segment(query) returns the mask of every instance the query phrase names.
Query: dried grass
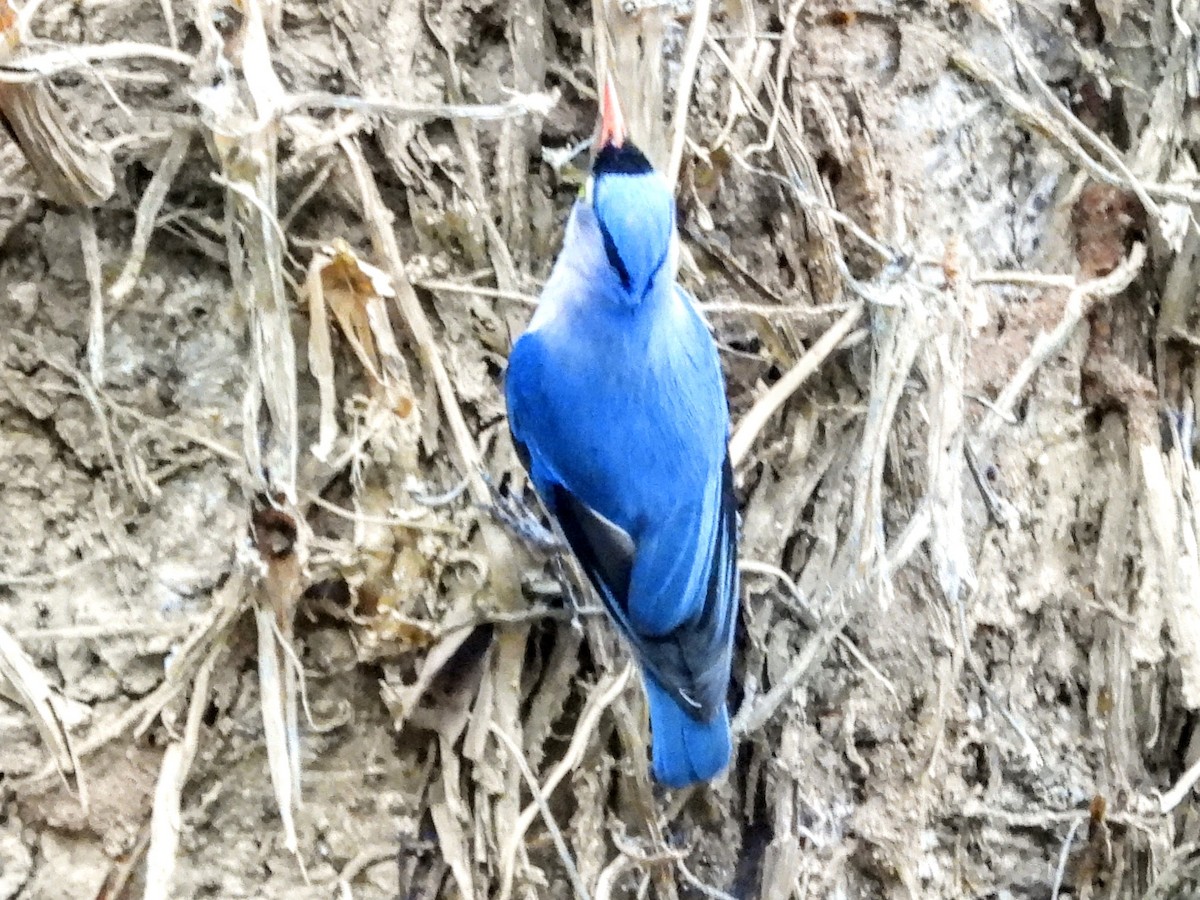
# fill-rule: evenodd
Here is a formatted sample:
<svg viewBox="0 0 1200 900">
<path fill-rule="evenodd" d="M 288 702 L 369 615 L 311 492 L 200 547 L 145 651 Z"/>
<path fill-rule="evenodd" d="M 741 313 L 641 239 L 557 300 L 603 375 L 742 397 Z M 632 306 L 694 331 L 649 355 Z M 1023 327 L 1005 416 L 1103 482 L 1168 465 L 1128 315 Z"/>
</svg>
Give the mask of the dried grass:
<svg viewBox="0 0 1200 900">
<path fill-rule="evenodd" d="M 82 808 L 86 811 L 88 807 L 88 793 L 76 745 L 68 730 L 67 702 L 58 692 L 52 689 L 42 673 L 7 630 L 0 628 L 0 674 L 32 718 L 46 746 L 52 753 L 52 764 L 68 785 L 74 789 Z"/>
</svg>

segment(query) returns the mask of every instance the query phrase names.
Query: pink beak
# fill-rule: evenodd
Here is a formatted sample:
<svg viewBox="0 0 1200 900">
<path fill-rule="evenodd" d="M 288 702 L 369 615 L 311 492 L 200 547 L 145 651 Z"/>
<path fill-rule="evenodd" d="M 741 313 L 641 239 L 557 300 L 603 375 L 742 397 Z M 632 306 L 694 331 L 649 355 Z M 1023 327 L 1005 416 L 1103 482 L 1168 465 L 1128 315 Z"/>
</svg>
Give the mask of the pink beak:
<svg viewBox="0 0 1200 900">
<path fill-rule="evenodd" d="M 601 126 L 599 147 L 612 146 L 620 149 L 626 140 L 627 134 L 624 117 L 619 104 L 616 87 L 610 74 L 605 81 L 601 104 Z"/>
</svg>

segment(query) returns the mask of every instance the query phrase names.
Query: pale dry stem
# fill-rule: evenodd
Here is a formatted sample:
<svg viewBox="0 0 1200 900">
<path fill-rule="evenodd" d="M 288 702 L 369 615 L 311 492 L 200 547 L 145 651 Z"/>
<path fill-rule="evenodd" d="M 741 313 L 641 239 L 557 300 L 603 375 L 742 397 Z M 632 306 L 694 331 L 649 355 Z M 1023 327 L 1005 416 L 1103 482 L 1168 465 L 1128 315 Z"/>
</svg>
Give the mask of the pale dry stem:
<svg viewBox="0 0 1200 900">
<path fill-rule="evenodd" d="M 104 295 L 101 270 L 102 264 L 94 217 L 90 209 L 84 208 L 77 211 L 81 246 L 86 278 L 89 286 L 90 298 L 89 331 L 87 349 L 88 368 L 91 384 L 98 388 L 104 384 L 105 335 L 104 318 Z"/>
<path fill-rule="evenodd" d="M 1013 114 L 1020 123 L 1031 131 L 1048 139 L 1065 156 L 1094 178 L 1103 183 L 1140 192 L 1151 203 L 1147 211 L 1159 211 L 1158 207 L 1152 198 L 1190 204 L 1200 203 L 1200 192 L 1176 185 L 1147 183 L 1106 167 L 1089 154 L 1065 125 L 1005 83 L 980 59 L 964 50 L 958 50 L 951 54 L 951 62 L 967 76 L 988 88 Z M 1091 131 L 1090 141 L 1105 146 Z"/>
<path fill-rule="evenodd" d="M 164 753 L 154 797 L 146 862 L 144 900 L 169 900 L 181 828 L 182 794 L 198 747 L 200 727 L 209 703 L 209 687 L 214 668 L 225 648 L 215 643 L 195 675 L 184 731 L 181 739 L 171 742 Z"/>
<path fill-rule="evenodd" d="M 1021 394 L 1043 364 L 1060 351 L 1094 303 L 1113 297 L 1128 287 L 1140 271 L 1146 259 L 1146 246 L 1140 243 L 1134 245 L 1126 259 L 1109 274 L 1075 285 L 1070 291 L 1062 319 L 1050 333 L 1039 334 L 1030 353 L 1022 362 L 994 403 L 978 430 L 979 437 L 990 441 L 1011 412 Z"/>
<path fill-rule="evenodd" d="M 1054 115 L 1091 148 L 1093 152 L 1104 159 L 1124 181 L 1125 185 L 1134 192 L 1146 211 L 1160 221 L 1164 221 L 1164 212 L 1151 197 L 1147 186 L 1133 173 L 1119 153 L 1108 143 L 1080 121 L 1075 114 L 1044 81 L 1036 66 L 1020 45 L 1012 31 L 999 20 L 987 6 L 979 6 L 985 19 L 1001 33 L 1002 37 L 1026 78 L 1033 86 Z"/>
<path fill-rule="evenodd" d="M 1065 877 L 1070 851 L 1073 845 L 1075 837 L 1081 825 L 1087 820 L 1087 816 L 1079 816 L 1072 823 L 1064 840 L 1060 853 L 1051 890 L 1051 900 L 1059 900 L 1061 888 Z"/>
<path fill-rule="evenodd" d="M 10 572 L 0 572 L 0 587 L 43 587 L 50 586 L 76 576 L 83 571 L 94 566 L 113 560 L 114 554 L 110 551 L 103 551 L 91 557 L 47 572 L 35 572 L 29 571 L 18 574 Z"/>
<path fill-rule="evenodd" d="M 562 833 L 550 809 L 545 795 L 541 789 L 521 750 L 512 737 L 503 732 L 496 723 L 492 722 L 490 726 L 491 731 L 508 751 L 518 766 L 533 795 L 535 803 L 550 833 L 561 861 L 568 874 L 577 897 L 588 900 L 590 895 L 583 883 Z"/>
<path fill-rule="evenodd" d="M 45 642 L 84 641 L 139 636 L 183 636 L 192 630 L 196 624 L 198 617 L 190 617 L 179 622 L 148 622 L 144 621 L 128 622 L 85 623 L 53 628 L 28 628 L 14 632 L 15 639 L 24 642 Z"/>
<path fill-rule="evenodd" d="M 341 109 L 399 119 L 436 119 L 490 121 L 549 115 L 559 99 L 556 93 L 512 93 L 506 101 L 494 104 L 440 103 L 408 103 L 385 99 L 360 97 L 322 92 L 307 92 L 300 94 L 290 94 L 284 104 L 282 112 L 286 113 L 317 108 Z"/>
<path fill-rule="evenodd" d="M 737 426 L 730 441 L 729 451 L 732 464 L 736 467 L 745 459 L 754 441 L 774 414 L 819 367 L 856 326 L 863 315 L 865 306 L 860 302 L 852 305 L 830 329 L 804 354 L 799 361 L 774 384 L 769 391 L 760 398 Z"/>
<path fill-rule="evenodd" d="M 128 41 L 115 41 L 98 45 L 75 44 L 67 47 L 39 52 L 31 52 L 4 62 L 0 67 L 0 84 L 34 84 L 52 75 L 90 66 L 95 63 L 137 59 L 150 59 L 171 63 L 189 69 L 197 63 L 194 57 L 178 50 L 157 45 Z"/>
<path fill-rule="evenodd" d="M 258 663 L 261 708 L 269 767 L 284 834 L 284 846 L 292 854 L 298 853 L 298 839 L 295 826 L 295 813 L 300 805 L 300 764 L 295 716 L 296 703 L 293 670 L 285 661 L 275 626 L 276 613 L 274 609 L 259 604 L 255 609 L 258 640 Z"/>
<path fill-rule="evenodd" d="M 69 789 L 73 788 L 84 811 L 88 810 L 88 793 L 83 771 L 80 765 L 80 754 L 64 719 L 66 700 L 53 689 L 37 667 L 7 630 L 0 626 L 0 674 L 16 692 L 18 699 L 30 714 L 52 758 L 52 763 Z"/>
<path fill-rule="evenodd" d="M 132 242 L 125 265 L 110 291 L 110 295 L 114 301 L 121 301 L 133 290 L 141 271 L 157 219 L 171 185 L 181 170 L 191 144 L 192 134 L 190 130 L 179 130 L 172 138 L 138 205 Z"/>
<path fill-rule="evenodd" d="M 298 420 L 295 349 L 282 269 L 286 245 L 277 220 L 277 116 L 286 96 L 273 68 L 261 6 L 252 0 L 246 4 L 239 57 L 218 67 L 226 75 L 198 94 L 205 123 L 222 172 L 216 176 L 226 188 L 225 243 L 235 293 L 242 306 L 250 312 L 254 367 L 246 400 L 243 447 L 250 476 L 263 482 L 262 488 L 295 501 L 298 454 Z M 214 12 L 206 1 L 197 11 L 197 24 L 206 42 L 201 59 L 213 66 L 230 51 L 212 25 Z M 261 441 L 258 427 L 264 402 L 270 423 L 266 442 Z"/>
<path fill-rule="evenodd" d="M 581 764 L 584 755 L 596 731 L 600 716 L 620 695 L 631 677 L 633 670 L 632 664 L 627 664 L 617 676 L 609 676 L 607 683 L 601 682 L 592 692 L 576 727 L 571 741 L 565 754 L 540 787 L 535 788 L 543 798 L 550 796 L 566 776 Z M 505 899 L 510 895 L 517 851 L 527 830 L 538 813 L 537 804 L 530 804 L 521 813 L 509 832 L 500 854 L 501 888 L 500 896 Z"/>
<path fill-rule="evenodd" d="M 676 103 L 672 121 L 670 156 L 664 173 L 672 189 L 676 185 L 682 160 L 686 136 L 688 115 L 691 104 L 692 88 L 700 53 L 705 40 L 710 14 L 711 0 L 697 0 L 693 5 L 691 21 L 689 26 L 676 89 Z"/>
<path fill-rule="evenodd" d="M 1193 462 L 1190 443 L 1185 450 L 1177 436 L 1173 446 L 1165 453 L 1151 443 L 1151 436 L 1143 436 L 1134 444 L 1140 463 L 1144 497 L 1143 512 L 1148 528 L 1151 553 L 1146 554 L 1145 563 L 1157 576 L 1152 582 L 1157 584 L 1172 639 L 1171 649 L 1180 669 L 1180 689 L 1184 706 L 1189 709 L 1200 709 L 1200 601 L 1196 598 L 1200 585 L 1200 477 Z M 1168 795 L 1173 799 L 1191 775 L 1191 771 Z"/>
<path fill-rule="evenodd" d="M 458 453 L 462 469 L 468 479 L 472 496 L 480 503 L 488 502 L 490 494 L 481 474 L 481 457 L 457 399 L 456 392 L 445 366 L 430 323 L 407 277 L 403 260 L 392 227 L 392 215 L 384 203 L 374 176 L 356 142 L 345 138 L 341 143 L 359 190 L 365 218 L 372 230 L 372 240 L 376 251 L 383 259 L 396 292 L 396 303 L 411 332 L 416 351 L 426 374 L 434 383 Z"/>
</svg>

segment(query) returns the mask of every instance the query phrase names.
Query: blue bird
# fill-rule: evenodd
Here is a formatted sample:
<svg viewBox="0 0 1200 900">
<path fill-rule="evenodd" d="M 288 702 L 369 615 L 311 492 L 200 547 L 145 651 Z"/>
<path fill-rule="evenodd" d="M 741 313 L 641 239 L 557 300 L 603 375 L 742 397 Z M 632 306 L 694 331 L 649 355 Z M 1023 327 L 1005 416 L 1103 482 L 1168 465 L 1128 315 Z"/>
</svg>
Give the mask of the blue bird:
<svg viewBox="0 0 1200 900">
<path fill-rule="evenodd" d="M 716 346 L 692 300 L 674 280 L 674 201 L 667 182 L 628 139 L 612 81 L 603 90 L 600 144 L 585 191 L 571 211 L 562 248 L 530 322 L 510 353 L 505 386 L 509 424 L 516 450 L 537 491 L 641 664 L 650 713 L 653 774 L 665 786 L 676 787 L 711 779 L 727 767 L 732 752 L 727 697 L 738 600 L 736 507 L 728 449 L 729 414 Z"/>
</svg>

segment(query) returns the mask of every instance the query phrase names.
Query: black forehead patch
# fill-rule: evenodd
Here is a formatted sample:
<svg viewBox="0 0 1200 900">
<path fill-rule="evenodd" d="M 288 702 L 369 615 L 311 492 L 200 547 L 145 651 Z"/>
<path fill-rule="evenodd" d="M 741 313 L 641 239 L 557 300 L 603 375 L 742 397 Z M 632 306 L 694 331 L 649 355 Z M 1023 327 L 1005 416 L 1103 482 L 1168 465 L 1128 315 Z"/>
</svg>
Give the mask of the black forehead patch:
<svg viewBox="0 0 1200 900">
<path fill-rule="evenodd" d="M 646 174 L 653 171 L 653 167 L 642 152 L 630 142 L 626 141 L 620 148 L 609 143 L 601 148 L 593 163 L 592 172 L 597 176 L 608 174 Z"/>
</svg>

